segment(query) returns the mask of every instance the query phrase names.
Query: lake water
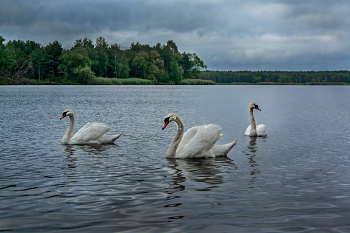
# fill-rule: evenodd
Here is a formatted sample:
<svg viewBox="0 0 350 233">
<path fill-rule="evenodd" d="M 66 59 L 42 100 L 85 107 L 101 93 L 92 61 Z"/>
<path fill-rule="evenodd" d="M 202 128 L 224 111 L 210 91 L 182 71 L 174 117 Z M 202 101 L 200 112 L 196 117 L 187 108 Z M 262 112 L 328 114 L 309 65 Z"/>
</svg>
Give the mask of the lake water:
<svg viewBox="0 0 350 233">
<path fill-rule="evenodd" d="M 0 231 L 25 232 L 350 232 L 350 86 L 0 86 Z M 174 122 L 162 131 L 164 117 L 171 112 L 178 114 L 184 123 L 186 129 L 196 125 L 215 123 L 221 126 L 224 140 L 219 143 L 228 143 L 238 138 L 238 142 L 226 158 L 187 160 L 165 158 L 165 153 L 178 128 Z M 69 125 L 69 119 L 58 120 L 66 107 L 74 110 L 76 123 L 75 132 L 88 122 L 102 122 L 114 128 L 108 134 L 124 133 L 113 145 L 95 146 L 60 146 L 60 140 Z M 256 122 L 266 124 L 269 137 L 253 139 L 243 135 L 249 123 L 247 107 L 250 102 L 256 102 L 262 111 L 255 111 Z"/>
</svg>

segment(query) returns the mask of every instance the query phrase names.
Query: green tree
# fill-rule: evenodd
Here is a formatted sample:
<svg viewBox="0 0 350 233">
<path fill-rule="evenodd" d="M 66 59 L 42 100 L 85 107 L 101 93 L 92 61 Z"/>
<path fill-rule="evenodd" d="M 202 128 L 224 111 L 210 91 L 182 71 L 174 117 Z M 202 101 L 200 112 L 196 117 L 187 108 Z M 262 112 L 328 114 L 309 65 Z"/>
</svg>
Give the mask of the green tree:
<svg viewBox="0 0 350 233">
<path fill-rule="evenodd" d="M 10 41 L 6 44 L 6 48 L 7 54 L 12 61 L 11 61 L 11 65 L 8 71 L 10 71 L 6 74 L 12 79 L 14 79 L 26 76 L 27 72 L 31 67 L 31 65 L 29 57 L 27 53 L 26 52 L 26 44 L 24 41 L 18 40 L 13 40 L 15 41 Z"/>
<path fill-rule="evenodd" d="M 83 47 L 76 47 L 75 49 L 69 50 L 65 50 L 62 54 L 61 58 L 60 59 L 61 63 L 60 65 L 60 69 L 64 74 L 66 78 L 71 79 L 82 84 L 86 84 L 93 76 L 94 78 L 94 74 L 91 69 L 91 62 L 89 58 L 87 49 Z"/>
<path fill-rule="evenodd" d="M 129 78 L 130 76 L 129 77 L 130 68 L 128 62 L 129 62 L 128 59 L 126 59 L 122 60 L 122 61 L 118 63 L 117 67 L 117 71 L 119 75 L 118 77 L 121 78 Z"/>
<path fill-rule="evenodd" d="M 76 75 L 76 79 L 79 83 L 83 84 L 87 84 L 93 77 L 94 79 L 94 74 L 91 70 L 91 67 L 87 66 L 83 67 L 80 66 L 73 69 L 74 76 L 75 75 Z"/>
<path fill-rule="evenodd" d="M 36 75 L 37 67 L 37 62 L 39 62 L 43 61 L 43 58 L 36 56 L 38 52 L 39 51 L 43 50 L 41 45 L 40 44 L 33 41 L 31 41 L 27 40 L 25 44 L 25 53 L 27 57 L 29 63 L 28 64 L 28 71 L 26 72 L 26 76 L 29 78 L 35 79 L 40 73 L 40 70 L 37 76 L 37 73 Z"/>
<path fill-rule="evenodd" d="M 178 66 L 179 65 L 175 62 L 171 62 L 170 65 L 170 71 L 168 77 L 168 81 L 172 82 L 176 84 L 181 81 L 183 77 L 182 78 L 183 71 L 182 67 Z"/>
<path fill-rule="evenodd" d="M 192 63 L 191 72 L 191 78 L 195 78 L 196 79 L 200 78 L 200 75 L 201 69 L 206 69 L 207 67 L 201 59 L 194 53 L 192 55 L 191 65 Z"/>
<path fill-rule="evenodd" d="M 191 71 L 193 66 L 192 61 L 192 54 L 183 52 L 181 55 L 181 61 L 179 63 L 182 67 L 184 71 L 184 78 L 188 79 L 193 78 L 192 75 Z"/>
<path fill-rule="evenodd" d="M 88 51 L 93 49 L 94 48 L 93 41 L 91 39 L 85 38 L 83 39 L 78 39 L 74 42 L 74 46 L 71 48 L 74 49 L 80 47 L 82 47 L 88 50 Z"/>
<path fill-rule="evenodd" d="M 280 75 L 278 79 L 278 82 L 283 83 L 292 83 L 292 78 L 290 76 L 286 75 Z"/>
<path fill-rule="evenodd" d="M 10 49 L 2 43 L 6 40 L 1 36 L 0 37 L 0 76 L 9 77 L 13 66 L 15 62 L 15 58 L 14 51 L 10 51 L 12 50 Z"/>
<path fill-rule="evenodd" d="M 155 50 L 151 50 L 150 53 L 149 59 L 150 58 L 149 64 L 150 63 L 148 70 L 148 75 L 147 79 L 151 80 L 155 83 L 159 82 L 162 78 L 164 75 L 164 62 L 161 58 L 159 53 Z"/>
<path fill-rule="evenodd" d="M 253 79 L 253 83 L 256 83 L 261 82 L 262 78 L 260 77 L 254 77 Z"/>
<path fill-rule="evenodd" d="M 121 50 L 119 45 L 115 43 L 115 44 L 110 45 L 108 57 L 109 55 L 108 72 L 108 77 L 124 78 L 128 78 L 129 76 L 130 69 L 128 64 L 129 60 L 126 55 L 126 51 Z"/>
<path fill-rule="evenodd" d="M 59 41 L 53 41 L 55 42 L 50 43 L 44 47 L 44 48 L 46 55 L 46 67 L 47 69 L 45 74 L 54 79 L 57 79 L 58 77 L 58 68 L 60 60 L 60 57 L 62 53 L 63 49 L 61 43 L 57 42 Z"/>
<path fill-rule="evenodd" d="M 34 70 L 37 74 L 38 79 L 40 82 L 44 69 L 44 67 L 46 55 L 44 49 L 41 47 L 36 49 L 32 52 L 33 62 L 33 68 Z"/>
<path fill-rule="evenodd" d="M 92 62 L 92 69 L 96 76 L 102 77 L 106 77 L 108 68 L 108 57 L 107 55 L 108 45 L 105 39 L 106 38 L 100 37 L 96 39 L 96 44 L 91 57 L 90 58 Z"/>
<path fill-rule="evenodd" d="M 170 71 L 170 67 L 172 62 L 176 62 L 177 63 L 180 59 L 181 61 L 181 56 L 178 51 L 178 49 L 174 41 L 170 40 L 168 40 L 166 45 L 161 46 L 158 44 L 157 43 L 156 48 L 164 62 L 165 75 L 168 75 Z"/>
<path fill-rule="evenodd" d="M 142 51 L 143 52 L 138 53 L 135 57 L 132 63 L 133 66 L 136 72 L 136 77 L 139 77 L 146 78 L 146 73 L 148 66 L 148 62 L 149 57 L 147 53 Z"/>
</svg>

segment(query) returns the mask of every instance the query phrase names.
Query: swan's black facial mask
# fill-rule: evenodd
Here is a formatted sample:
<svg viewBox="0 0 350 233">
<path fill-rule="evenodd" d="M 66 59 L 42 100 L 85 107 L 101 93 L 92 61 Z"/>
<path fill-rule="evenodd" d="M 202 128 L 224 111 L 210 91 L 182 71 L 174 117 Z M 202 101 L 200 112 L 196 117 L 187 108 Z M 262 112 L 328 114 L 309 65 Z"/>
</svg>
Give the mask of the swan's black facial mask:
<svg viewBox="0 0 350 233">
<path fill-rule="evenodd" d="M 261 111 L 258 106 L 259 105 L 255 105 L 255 109 L 259 110 L 260 111 Z"/>
<path fill-rule="evenodd" d="M 162 128 L 163 131 L 169 123 L 169 118 L 171 117 L 168 117 L 164 119 L 164 124 Z"/>
</svg>

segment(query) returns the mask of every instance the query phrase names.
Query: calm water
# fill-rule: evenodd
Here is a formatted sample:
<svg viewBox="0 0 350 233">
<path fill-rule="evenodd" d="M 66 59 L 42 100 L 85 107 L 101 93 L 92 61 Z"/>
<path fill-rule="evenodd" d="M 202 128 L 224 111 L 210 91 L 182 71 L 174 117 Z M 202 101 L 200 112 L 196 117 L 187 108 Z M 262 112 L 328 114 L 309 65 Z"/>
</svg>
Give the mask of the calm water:
<svg viewBox="0 0 350 233">
<path fill-rule="evenodd" d="M 125 86 L 0 86 L 0 93 L 0 231 L 27 232 L 350 232 L 350 87 L 334 86 Z M 162 132 L 164 116 L 171 112 L 177 113 L 182 119 L 187 129 L 195 125 L 215 123 L 223 128 L 224 140 L 219 143 L 227 143 L 238 138 L 238 142 L 225 159 L 187 160 L 165 159 L 165 153 L 176 132 L 176 124 L 172 123 Z M 68 126 L 69 119 L 58 120 L 65 108 L 72 108 L 76 117 L 75 132 L 88 122 L 103 122 L 113 127 L 111 133 L 124 133 L 114 145 L 96 146 L 60 146 L 60 140 Z M 263 111 L 254 113 L 258 123 L 264 123 L 268 129 L 268 137 L 252 139 L 243 135 L 249 123 L 247 105 L 254 100 Z"/>
</svg>

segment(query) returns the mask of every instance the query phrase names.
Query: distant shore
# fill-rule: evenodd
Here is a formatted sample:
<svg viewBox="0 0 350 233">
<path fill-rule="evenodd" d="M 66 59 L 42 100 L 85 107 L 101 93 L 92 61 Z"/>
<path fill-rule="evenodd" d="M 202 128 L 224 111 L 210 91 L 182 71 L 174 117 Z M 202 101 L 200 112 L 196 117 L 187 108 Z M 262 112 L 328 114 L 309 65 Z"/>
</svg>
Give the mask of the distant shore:
<svg viewBox="0 0 350 233">
<path fill-rule="evenodd" d="M 318 82 L 296 83 L 289 83 L 267 82 L 263 82 L 253 83 L 243 82 L 221 83 L 216 83 L 212 80 L 190 79 L 185 79 L 176 84 L 177 85 L 350 85 L 350 83 L 340 82 Z M 119 79 L 115 78 L 109 78 L 97 77 L 90 81 L 87 85 L 176 85 L 173 83 L 158 83 L 154 84 L 151 80 L 136 78 Z M 38 81 L 40 80 L 34 80 L 26 78 L 11 79 L 7 78 L 0 78 L 0 85 L 82 85 L 82 84 L 71 82 L 70 81 L 66 82 L 57 82 L 44 80 Z"/>
</svg>

